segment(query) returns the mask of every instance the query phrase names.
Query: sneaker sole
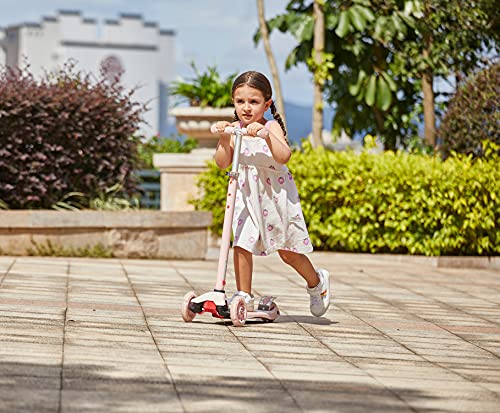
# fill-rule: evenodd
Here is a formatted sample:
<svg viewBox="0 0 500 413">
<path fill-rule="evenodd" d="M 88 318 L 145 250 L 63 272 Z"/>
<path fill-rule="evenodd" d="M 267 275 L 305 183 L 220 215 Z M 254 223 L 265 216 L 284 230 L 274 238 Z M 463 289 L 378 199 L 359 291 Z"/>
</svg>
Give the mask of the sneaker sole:
<svg viewBox="0 0 500 413">
<path fill-rule="evenodd" d="M 325 307 L 325 309 L 321 314 L 317 315 L 313 314 L 317 317 L 320 317 L 326 313 L 329 308 L 330 304 L 330 295 L 331 297 L 330 290 L 330 275 L 328 271 L 323 269 L 319 270 L 324 278 L 323 279 L 327 281 L 327 289 L 321 293 L 321 296 L 327 296 L 327 303 Z"/>
</svg>

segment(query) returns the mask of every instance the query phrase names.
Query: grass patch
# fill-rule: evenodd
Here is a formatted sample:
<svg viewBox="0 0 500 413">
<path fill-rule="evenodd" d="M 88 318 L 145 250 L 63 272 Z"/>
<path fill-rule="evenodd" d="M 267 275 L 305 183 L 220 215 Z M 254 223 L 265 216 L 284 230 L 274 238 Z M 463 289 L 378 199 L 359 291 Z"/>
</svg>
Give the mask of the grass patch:
<svg viewBox="0 0 500 413">
<path fill-rule="evenodd" d="M 100 243 L 93 245 L 88 245 L 84 247 L 65 247 L 59 244 L 56 244 L 48 240 L 43 243 L 38 243 L 32 240 L 33 248 L 26 249 L 26 254 L 30 256 L 42 256 L 65 257 L 76 257 L 99 258 L 113 258 L 114 256 L 112 250 Z"/>
</svg>

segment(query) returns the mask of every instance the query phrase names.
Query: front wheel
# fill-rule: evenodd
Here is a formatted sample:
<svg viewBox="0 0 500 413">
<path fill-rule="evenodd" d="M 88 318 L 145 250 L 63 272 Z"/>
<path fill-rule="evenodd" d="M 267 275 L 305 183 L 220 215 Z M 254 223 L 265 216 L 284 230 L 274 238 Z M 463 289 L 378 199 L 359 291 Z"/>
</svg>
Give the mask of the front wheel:
<svg viewBox="0 0 500 413">
<path fill-rule="evenodd" d="M 230 311 L 230 315 L 233 325 L 237 327 L 241 327 L 245 324 L 247 316 L 246 304 L 244 298 L 237 295 L 231 302 Z"/>
<path fill-rule="evenodd" d="M 191 292 L 186 293 L 183 299 L 183 301 L 181 307 L 181 313 L 182 317 L 185 322 L 190 322 L 195 318 L 196 314 L 188 308 L 190 304 L 192 299 L 196 297 L 195 293 L 193 291 L 189 291 Z"/>
</svg>

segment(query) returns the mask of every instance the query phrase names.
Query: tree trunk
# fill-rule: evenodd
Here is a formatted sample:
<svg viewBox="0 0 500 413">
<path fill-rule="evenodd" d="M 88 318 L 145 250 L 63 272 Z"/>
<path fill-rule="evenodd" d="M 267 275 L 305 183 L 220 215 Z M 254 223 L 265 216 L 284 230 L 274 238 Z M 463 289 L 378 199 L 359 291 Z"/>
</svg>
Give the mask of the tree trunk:
<svg viewBox="0 0 500 413">
<path fill-rule="evenodd" d="M 270 45 L 269 34 L 265 18 L 264 7 L 264 0 L 257 0 L 258 15 L 259 21 L 259 26 L 265 51 L 269 64 L 273 82 L 276 99 L 277 109 L 282 118 L 286 129 L 286 120 L 285 109 L 279 74 L 273 53 Z"/>
<path fill-rule="evenodd" d="M 312 123 L 312 131 L 311 142 L 313 147 L 323 146 L 322 136 L 323 124 L 323 86 L 320 79 L 314 76 L 314 89 L 313 100 Z M 314 41 L 313 45 L 314 49 L 314 58 L 317 66 L 321 65 L 322 61 L 322 55 L 324 51 L 325 39 L 324 16 L 323 6 L 321 0 L 314 0 L 313 6 L 314 26 Z"/>
<path fill-rule="evenodd" d="M 433 85 L 433 75 L 432 70 L 429 68 L 424 71 L 422 78 L 423 105 L 424 119 L 424 138 L 426 143 L 432 147 L 436 147 L 435 108 Z M 429 49 L 425 48 L 423 54 L 424 58 L 429 57 Z"/>
<path fill-rule="evenodd" d="M 387 150 L 394 150 L 396 146 L 396 143 L 390 133 L 385 135 L 385 113 L 374 104 L 373 109 L 376 123 L 377 135 L 379 139 L 383 135 L 384 149 Z M 383 56 L 382 48 L 375 44 L 374 49 L 375 62 L 374 67 L 375 72 L 379 74 L 383 71 L 382 67 L 386 67 L 385 60 Z"/>
<path fill-rule="evenodd" d="M 426 143 L 434 148 L 436 146 L 435 113 L 433 85 L 433 73 L 431 67 L 427 66 L 426 67 L 422 74 L 423 111 L 424 117 L 424 139 Z M 424 31 L 423 36 L 423 49 L 422 56 L 424 61 L 429 59 L 432 46 L 432 34 L 428 31 Z M 426 20 L 432 12 L 431 9 L 431 1 L 427 0 L 424 3 L 424 11 Z"/>
</svg>

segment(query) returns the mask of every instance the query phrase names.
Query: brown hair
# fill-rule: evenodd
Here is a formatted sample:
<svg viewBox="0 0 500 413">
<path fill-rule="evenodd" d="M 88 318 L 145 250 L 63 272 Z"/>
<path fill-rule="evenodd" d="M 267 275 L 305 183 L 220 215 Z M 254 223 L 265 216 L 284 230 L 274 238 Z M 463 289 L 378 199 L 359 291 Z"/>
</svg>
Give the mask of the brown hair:
<svg viewBox="0 0 500 413">
<path fill-rule="evenodd" d="M 260 91 L 261 91 L 264 97 L 265 101 L 267 101 L 272 98 L 272 88 L 270 83 L 266 76 L 259 72 L 255 71 L 248 71 L 241 74 L 234 80 L 232 88 L 232 95 L 233 97 L 237 88 L 244 85 L 247 85 Z M 285 128 L 284 123 L 280 115 L 277 111 L 274 101 L 273 101 L 270 107 L 273 117 L 280 125 L 286 138 L 287 133 Z M 233 121 L 238 121 L 239 119 L 235 109 Z"/>
</svg>

